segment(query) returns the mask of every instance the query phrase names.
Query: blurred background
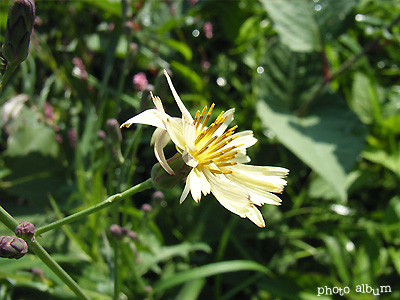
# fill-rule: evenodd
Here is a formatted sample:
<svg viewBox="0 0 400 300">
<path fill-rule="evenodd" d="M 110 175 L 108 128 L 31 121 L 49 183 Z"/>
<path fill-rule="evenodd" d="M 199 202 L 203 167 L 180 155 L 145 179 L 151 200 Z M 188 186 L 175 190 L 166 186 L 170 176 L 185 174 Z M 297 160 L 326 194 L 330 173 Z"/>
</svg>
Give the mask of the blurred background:
<svg viewBox="0 0 400 300">
<path fill-rule="evenodd" d="M 181 116 L 162 74 L 163 69 L 170 70 L 174 84 L 183 101 L 192 114 L 212 102 L 216 104 L 214 117 L 232 107 L 236 108 L 234 124 L 241 130 L 253 130 L 258 142 L 248 150 L 253 164 L 290 168 L 287 187 L 281 196 L 282 206 L 265 206 L 260 209 L 268 225 L 262 229 L 224 209 L 211 194 L 197 204 L 189 197 L 183 204 L 179 204 L 183 183 L 167 191 L 146 190 L 124 201 L 116 208 L 104 210 L 37 238 L 47 250 L 93 299 L 112 299 L 114 277 L 118 274 L 122 293 L 116 299 L 249 299 L 253 300 L 366 299 L 400 299 L 400 69 L 400 4 L 394 0 L 204 1 L 200 0 L 176 1 L 161 0 L 37 1 L 35 20 L 28 57 L 13 74 L 1 93 L 0 204 L 19 221 L 29 221 L 39 227 L 88 207 L 149 178 L 151 168 L 156 162 L 150 140 L 153 129 L 149 126 L 135 126 L 119 131 L 119 124 L 153 105 L 149 97 L 149 90 L 160 96 L 170 116 Z M 74 299 L 73 293 L 31 252 L 19 261 L 0 259 L 0 299 Z M 4 42 L 9 1 L 0 1 L 0 43 Z M 350 291 L 342 296 L 326 293 L 318 296 L 318 287 L 348 287 Z M 119 267 L 115 269 L 113 250 L 120 249 Z M 173 144 L 166 148 L 167 158 L 175 154 Z M 8 228 L 0 226 L 0 235 L 11 235 Z M 357 290 L 364 283 L 364 292 Z M 390 286 L 390 291 L 380 286 Z"/>
</svg>

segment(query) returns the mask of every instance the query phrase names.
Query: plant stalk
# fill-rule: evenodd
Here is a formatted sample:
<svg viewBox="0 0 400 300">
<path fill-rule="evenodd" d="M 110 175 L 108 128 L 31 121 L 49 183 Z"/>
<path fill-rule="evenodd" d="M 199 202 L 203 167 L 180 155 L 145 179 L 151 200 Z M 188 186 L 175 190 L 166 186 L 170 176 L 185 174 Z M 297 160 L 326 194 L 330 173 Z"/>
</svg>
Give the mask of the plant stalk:
<svg viewBox="0 0 400 300">
<path fill-rule="evenodd" d="M 151 178 L 121 193 L 117 194 L 111 196 L 105 200 L 95 205 L 74 214 L 39 228 L 35 230 L 35 235 L 38 236 L 46 232 L 60 227 L 63 225 L 68 224 L 75 221 L 87 216 L 93 213 L 106 208 L 132 195 L 144 190 L 151 188 L 153 185 Z"/>
</svg>

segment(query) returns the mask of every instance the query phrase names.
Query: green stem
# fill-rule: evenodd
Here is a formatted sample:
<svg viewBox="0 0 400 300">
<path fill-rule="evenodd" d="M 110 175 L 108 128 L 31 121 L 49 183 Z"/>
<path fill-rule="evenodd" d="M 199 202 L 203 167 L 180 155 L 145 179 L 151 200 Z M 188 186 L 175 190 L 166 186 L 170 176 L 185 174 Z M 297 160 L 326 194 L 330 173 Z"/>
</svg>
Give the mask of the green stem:
<svg viewBox="0 0 400 300">
<path fill-rule="evenodd" d="M 153 185 L 151 178 L 119 194 L 116 194 L 97 204 L 72 215 L 39 228 L 35 231 L 35 235 L 39 236 L 39 235 L 51 230 L 57 228 L 61 227 L 63 225 L 68 224 L 75 221 L 87 216 L 93 213 L 108 207 L 132 195 L 144 190 L 151 188 Z"/>
<path fill-rule="evenodd" d="M 89 300 L 89 298 L 87 297 L 79 286 L 66 272 L 46 251 L 35 239 L 30 244 L 30 246 L 34 251 L 37 257 L 41 259 L 67 286 L 72 290 L 79 299 Z"/>
<path fill-rule="evenodd" d="M 4 209 L 1 205 L 0 208 L 0 221 L 10 229 L 10 230 L 14 232 L 18 224 L 18 222 Z"/>
<path fill-rule="evenodd" d="M 4 86 L 7 82 L 13 72 L 19 64 L 20 63 L 10 63 L 7 67 L 5 72 L 2 78 L 1 77 L 0 86 L 0 95 Z"/>
</svg>

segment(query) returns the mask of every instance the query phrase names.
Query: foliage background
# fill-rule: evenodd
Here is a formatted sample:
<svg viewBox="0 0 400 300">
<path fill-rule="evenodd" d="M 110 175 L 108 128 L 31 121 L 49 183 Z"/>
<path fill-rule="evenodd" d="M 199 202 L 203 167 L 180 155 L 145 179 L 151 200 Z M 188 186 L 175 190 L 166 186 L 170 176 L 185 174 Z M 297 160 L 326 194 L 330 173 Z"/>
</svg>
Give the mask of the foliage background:
<svg viewBox="0 0 400 300">
<path fill-rule="evenodd" d="M 126 299 L 400 299 L 400 199 L 399 194 L 400 164 L 399 5 L 394 1 L 379 0 L 339 1 L 328 0 L 260 1 L 123 1 L 104 0 L 100 1 L 36 1 L 37 16 L 29 54 L 0 95 L 2 110 L 0 153 L 0 204 L 19 221 L 30 221 L 38 227 L 87 207 L 147 179 L 156 160 L 149 144 L 153 128 L 137 126 L 123 131 L 121 144 L 107 125 L 107 119 L 115 118 L 121 123 L 151 105 L 147 91 L 136 91 L 131 80 L 136 73 L 144 72 L 153 91 L 161 97 L 169 114 L 178 116 L 178 111 L 161 72 L 163 68 L 172 70 L 174 85 L 192 113 L 213 101 L 219 111 L 236 107 L 235 122 L 240 130 L 252 129 L 259 142 L 249 150 L 253 164 L 282 166 L 291 170 L 281 207 L 265 206 L 261 208 L 268 227 L 263 229 L 226 211 L 211 195 L 196 204 L 189 198 L 180 206 L 178 201 L 183 185 L 164 192 L 164 198 L 152 191 L 145 191 L 124 202 L 115 210 L 101 211 L 80 221 L 43 235 L 39 240 L 52 255 L 94 299 L 111 299 L 115 273 L 119 276 Z M 66 287 L 30 252 L 18 261 L 0 260 L 0 299 L 74 299 Z M 137 233 L 137 238 L 116 240 L 108 229 L 115 222 Z M 390 285 L 392 292 L 375 297 L 371 294 L 355 292 L 359 283 L 376 287 Z M 317 296 L 317 287 L 350 287 L 350 294 Z M 20 110 L 15 118 L 5 114 L 6 102 L 20 94 Z M 0 3 L 1 38 L 3 42 L 9 0 Z M 114 273 L 113 250 L 120 249 L 120 265 Z M 10 235 L 9 230 L 2 225 L 0 235 Z M 212 37 L 206 27 L 212 24 Z M 117 156 L 120 147 L 124 161 Z M 151 204 L 150 212 L 142 204 Z"/>
</svg>

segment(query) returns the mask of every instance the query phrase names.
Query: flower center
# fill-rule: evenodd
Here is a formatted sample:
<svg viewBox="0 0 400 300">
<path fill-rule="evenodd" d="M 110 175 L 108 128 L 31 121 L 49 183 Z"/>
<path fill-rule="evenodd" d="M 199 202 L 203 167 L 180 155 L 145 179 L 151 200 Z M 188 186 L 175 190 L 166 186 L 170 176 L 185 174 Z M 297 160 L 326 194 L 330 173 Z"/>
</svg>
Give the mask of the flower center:
<svg viewBox="0 0 400 300">
<path fill-rule="evenodd" d="M 237 164 L 237 162 L 229 161 L 236 157 L 239 151 L 236 149 L 244 144 L 228 145 L 239 136 L 232 136 L 237 126 L 231 128 L 222 134 L 216 133 L 217 129 L 218 130 L 228 117 L 228 115 L 223 115 L 224 111 L 220 113 L 216 120 L 207 127 L 205 126 L 211 115 L 213 109 L 215 105 L 212 104 L 206 116 L 207 106 L 205 106 L 201 113 L 198 110 L 192 124 L 195 126 L 197 135 L 195 141 L 196 151 L 189 153 L 198 161 L 198 165 L 207 166 L 210 171 L 214 173 L 225 174 L 229 174 L 233 172 L 229 170 L 221 170 L 221 167 L 230 166 Z"/>
</svg>

